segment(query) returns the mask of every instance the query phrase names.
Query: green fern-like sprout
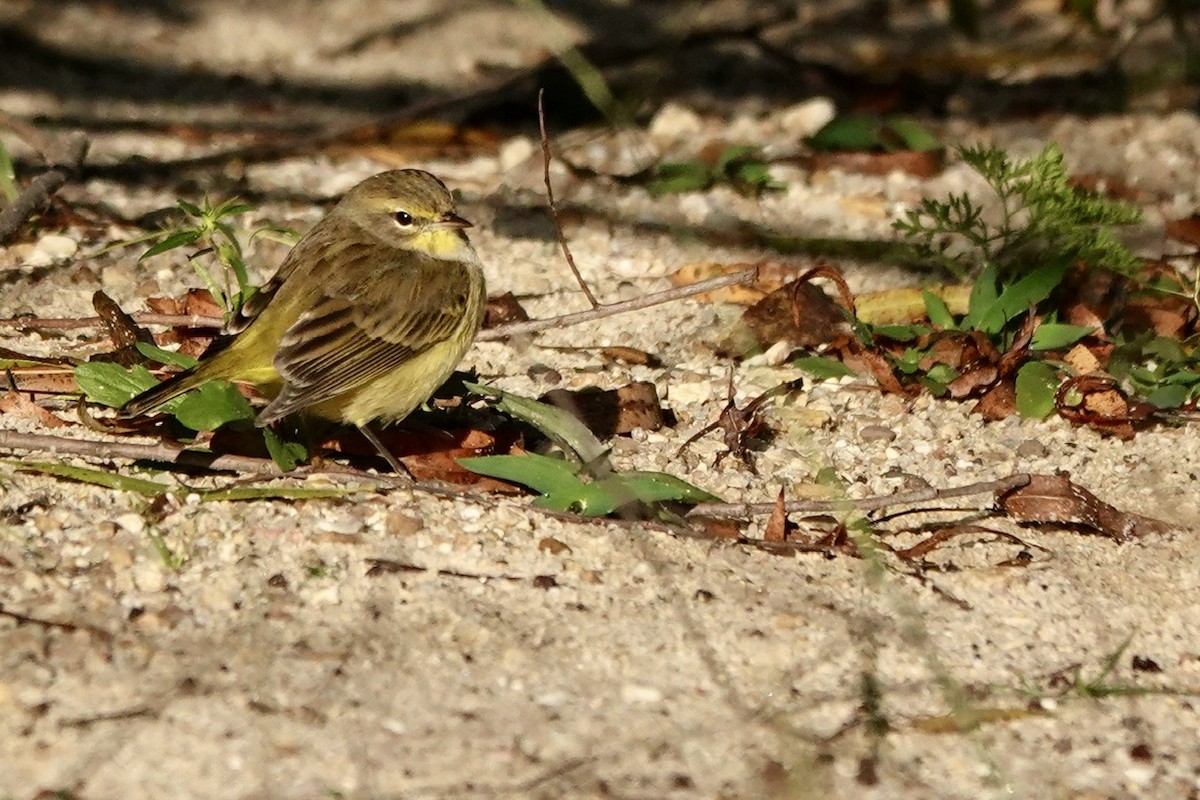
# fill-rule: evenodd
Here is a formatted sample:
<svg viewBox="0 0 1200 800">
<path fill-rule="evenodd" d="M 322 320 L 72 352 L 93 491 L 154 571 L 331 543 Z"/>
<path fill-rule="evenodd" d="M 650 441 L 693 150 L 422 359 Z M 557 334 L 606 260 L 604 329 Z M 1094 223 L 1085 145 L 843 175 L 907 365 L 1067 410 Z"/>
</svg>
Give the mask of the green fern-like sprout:
<svg viewBox="0 0 1200 800">
<path fill-rule="evenodd" d="M 1141 262 L 1117 237 L 1113 228 L 1140 222 L 1140 208 L 1071 186 L 1060 148 L 1051 142 L 1038 155 L 1026 160 L 1013 160 L 1005 151 L 989 146 L 959 147 L 958 156 L 985 179 L 999 200 L 999 221 L 991 224 L 984 219 L 983 207 L 965 194 L 952 194 L 944 200 L 926 199 L 893 226 L 907 237 L 918 259 L 961 277 L 992 266 L 1003 279 L 1018 277 L 1049 262 L 1081 262 L 1127 275 L 1135 275 Z"/>
</svg>

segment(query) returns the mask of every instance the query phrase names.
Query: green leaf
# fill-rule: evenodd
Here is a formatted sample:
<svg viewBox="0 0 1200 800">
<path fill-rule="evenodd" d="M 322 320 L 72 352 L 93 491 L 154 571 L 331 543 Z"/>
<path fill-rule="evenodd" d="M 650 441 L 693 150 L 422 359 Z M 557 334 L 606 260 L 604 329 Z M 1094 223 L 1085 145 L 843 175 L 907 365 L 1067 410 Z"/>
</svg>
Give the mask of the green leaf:
<svg viewBox="0 0 1200 800">
<path fill-rule="evenodd" d="M 285 441 L 269 426 L 262 429 L 265 444 L 269 454 L 276 465 L 284 472 L 290 472 L 309 457 L 307 449 L 302 443 L 297 442 Z"/>
<path fill-rule="evenodd" d="M 174 487 L 159 482 L 122 475 L 113 472 L 54 462 L 45 462 L 5 461 L 19 471 L 35 472 L 122 491 L 130 491 L 153 497 L 171 491 Z"/>
<path fill-rule="evenodd" d="M 615 481 L 623 483 L 637 501 L 649 504 L 668 500 L 694 504 L 709 502 L 722 502 L 720 498 L 705 491 L 681 479 L 666 473 L 654 471 L 631 471 L 614 475 L 599 482 L 602 486 Z"/>
<path fill-rule="evenodd" d="M 1055 410 L 1055 396 L 1060 384 L 1059 371 L 1057 367 L 1045 361 L 1030 361 L 1020 367 L 1016 379 L 1016 405 L 1018 413 L 1023 417 L 1035 419 L 1043 419 Z"/>
<path fill-rule="evenodd" d="M 1193 392 L 1193 387 L 1181 384 L 1173 383 L 1162 385 L 1145 396 L 1145 401 L 1159 409 L 1177 409 L 1190 399 Z"/>
<path fill-rule="evenodd" d="M 123 405 L 136 395 L 156 385 L 158 382 L 149 370 L 140 365 L 127 369 L 117 364 L 109 362 L 87 362 L 76 366 L 73 373 L 77 383 L 89 401 L 116 408 Z"/>
<path fill-rule="evenodd" d="M 808 146 L 818 151 L 830 152 L 849 151 L 854 152 L 878 150 L 884 148 L 879 133 L 880 121 L 876 118 L 863 115 L 847 115 L 837 117 L 829 122 L 805 141 Z"/>
<path fill-rule="evenodd" d="M 1038 326 L 1032 337 L 1030 348 L 1035 351 L 1054 350 L 1059 349 L 1076 342 L 1097 330 L 1094 326 L 1081 326 L 1062 323 L 1049 323 Z"/>
<path fill-rule="evenodd" d="M 180 423 L 195 431 L 213 431 L 225 424 L 236 421 L 252 421 L 256 415 L 247 398 L 240 393 L 233 384 L 219 380 L 210 380 L 197 389 L 186 394 L 172 412 Z"/>
<path fill-rule="evenodd" d="M 929 130 L 915 122 L 901 118 L 890 118 L 886 124 L 886 131 L 891 133 L 901 147 L 896 149 L 920 152 L 930 152 L 942 149 L 942 144 Z"/>
<path fill-rule="evenodd" d="M 607 449 L 586 426 L 581 420 L 563 409 L 491 387 L 465 381 L 468 390 L 486 396 L 498 398 L 497 409 L 533 426 L 563 449 L 568 457 L 577 460 L 595 474 L 607 473 L 612 469 L 606 458 Z"/>
<path fill-rule="evenodd" d="M 748 145 L 731 145 L 722 150 L 715 163 L 712 171 L 718 173 L 727 173 L 739 162 L 744 162 L 758 160 L 758 151 L 756 147 Z"/>
<path fill-rule="evenodd" d="M 927 315 L 931 323 L 937 328 L 944 330 L 954 330 L 956 326 L 955 320 L 946 303 L 941 297 L 927 290 L 923 290 L 922 295 Z"/>
<path fill-rule="evenodd" d="M 1008 321 L 1023 314 L 1049 296 L 1052 291 L 1061 283 L 1068 267 L 1065 261 L 1045 264 L 1032 271 L 1014 283 L 1006 287 L 992 303 L 982 307 L 975 329 L 994 335 L 1000 333 L 1005 327 Z M 971 312 L 975 313 L 975 307 L 972 303 Z"/>
<path fill-rule="evenodd" d="M 195 366 L 198 362 L 197 358 L 184 354 L 167 350 L 145 342 L 137 342 L 135 346 L 138 352 L 148 359 L 157 363 L 178 367 L 182 369 L 188 369 Z"/>
<path fill-rule="evenodd" d="M 188 215 L 198 218 L 205 216 L 205 211 L 195 204 L 180 198 L 177 202 L 178 206 Z M 204 201 L 207 208 L 207 196 Z"/>
<path fill-rule="evenodd" d="M 820 380 L 829 380 L 856 375 L 855 371 L 840 361 L 832 358 L 817 356 L 808 356 L 792 360 L 791 365 Z"/>
<path fill-rule="evenodd" d="M 196 229 L 187 229 L 172 233 L 162 240 L 148 249 L 139 257 L 139 261 L 195 242 L 201 238 L 202 232 Z"/>
<path fill-rule="evenodd" d="M 985 267 L 976 280 L 972 288 L 968 302 L 968 312 L 959 326 L 961 330 L 974 330 L 979 329 L 979 322 L 988 311 L 996 302 L 999 296 L 999 291 L 997 287 L 997 270 L 994 265 L 990 264 Z"/>
<path fill-rule="evenodd" d="M 560 458 L 555 458 L 533 453 L 522 455 L 499 455 L 458 458 L 457 462 L 472 472 L 526 486 L 541 494 L 578 492 L 583 484 L 577 476 L 577 467 Z"/>
<path fill-rule="evenodd" d="M 653 196 L 701 191 L 710 187 L 713 182 L 712 172 L 707 165 L 699 162 L 667 162 L 659 165 L 652 180 L 646 188 Z"/>
</svg>

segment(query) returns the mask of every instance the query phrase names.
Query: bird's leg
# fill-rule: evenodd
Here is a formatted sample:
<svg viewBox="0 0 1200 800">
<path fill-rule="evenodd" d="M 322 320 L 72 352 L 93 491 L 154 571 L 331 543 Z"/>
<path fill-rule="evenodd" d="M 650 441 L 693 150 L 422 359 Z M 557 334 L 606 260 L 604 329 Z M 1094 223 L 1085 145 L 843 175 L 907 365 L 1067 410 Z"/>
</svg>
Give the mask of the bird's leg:
<svg viewBox="0 0 1200 800">
<path fill-rule="evenodd" d="M 374 446 L 377 451 L 389 464 L 397 475 L 401 477 L 406 477 L 411 480 L 416 480 L 411 473 L 383 444 L 376 434 L 370 429 L 369 425 L 365 425 L 356 426 L 362 435 Z"/>
</svg>

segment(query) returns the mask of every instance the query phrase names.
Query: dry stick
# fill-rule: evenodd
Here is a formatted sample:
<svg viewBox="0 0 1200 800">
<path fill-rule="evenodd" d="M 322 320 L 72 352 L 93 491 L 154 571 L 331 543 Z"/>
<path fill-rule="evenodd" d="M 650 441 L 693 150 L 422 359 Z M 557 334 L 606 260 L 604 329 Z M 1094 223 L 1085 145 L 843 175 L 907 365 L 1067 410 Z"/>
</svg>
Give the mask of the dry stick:
<svg viewBox="0 0 1200 800">
<path fill-rule="evenodd" d="M 848 498 L 839 500 L 811 501 L 790 501 L 784 504 L 788 513 L 798 512 L 816 513 L 837 511 L 849 508 L 864 511 L 878 510 L 896 505 L 917 503 L 987 493 L 999 494 L 1028 485 L 1031 479 L 1029 473 L 1016 473 L 1000 479 L 979 482 L 945 489 L 929 488 L 859 499 Z M 775 509 L 776 502 L 758 503 L 710 503 L 697 505 L 688 513 L 716 516 L 750 516 L 769 513 Z"/>
<path fill-rule="evenodd" d="M 56 144 L 54 140 L 25 120 L 0 110 L 0 128 L 6 129 L 10 131 L 36 151 L 49 163 L 54 164 Z"/>
<path fill-rule="evenodd" d="M 508 324 L 480 331 L 476 341 L 493 341 L 519 335 L 580 324 L 669 302 L 735 285 L 752 282 L 757 278 L 758 267 L 754 266 L 725 275 L 615 303 L 603 304 L 588 310 L 552 317 Z M 65 330 L 97 326 L 103 322 L 99 316 L 78 318 L 45 318 L 23 317 L 0 319 L 0 326 L 23 330 L 46 329 Z M 197 328 L 222 328 L 222 318 L 198 315 L 176 315 L 149 313 L 133 313 L 134 321 L 142 324 Z"/>
<path fill-rule="evenodd" d="M 492 341 L 516 335 L 527 334 L 554 328 L 568 327 L 681 299 L 719 289 L 756 280 L 759 270 L 757 265 L 728 274 L 708 279 L 684 286 L 652 293 L 628 300 L 600 305 L 592 309 L 554 317 L 512 323 L 481 331 L 477 337 L 476 341 Z"/>
<path fill-rule="evenodd" d="M 106 461 L 116 458 L 127 458 L 211 469 L 253 473 L 263 475 L 281 475 L 279 468 L 271 460 L 242 456 L 213 454 L 171 447 L 164 444 L 151 445 L 117 442 L 81 440 L 64 437 L 7 431 L 0 431 L 0 449 L 73 455 Z"/>
<path fill-rule="evenodd" d="M 109 462 L 115 457 L 143 460 L 277 477 L 283 474 L 271 460 L 252 457 L 210 454 L 157 444 L 99 442 L 47 435 L 0 431 L 0 450 L 16 450 L 67 454 Z M 1004 478 L 945 489 L 925 489 L 844 501 L 795 501 L 785 504 L 788 512 L 811 512 L 834 511 L 850 506 L 860 510 L 875 510 L 893 506 L 988 493 L 998 494 L 1027 485 L 1031 479 L 1027 473 L 1019 473 Z M 442 497 L 496 505 L 510 498 L 475 492 L 463 488 L 416 483 L 386 475 L 371 477 L 372 484 L 426 492 Z M 774 511 L 775 502 L 737 504 L 708 503 L 695 506 L 690 513 L 712 516 L 750 516 Z M 625 526 L 638 525 L 680 535 L 711 538 L 675 525 L 666 525 L 647 520 L 617 520 L 541 510 L 548 515 L 563 519 Z M 320 471 L 345 477 L 366 478 L 361 471 L 347 471 L 335 468 Z"/>
<path fill-rule="evenodd" d="M 50 330 L 67 330 L 99 326 L 104 321 L 98 316 L 77 318 L 50 318 L 20 317 L 0 319 L 0 327 L 8 327 L 23 330 L 45 329 Z M 141 312 L 130 315 L 136 323 L 147 325 L 160 325 L 172 327 L 199 328 L 210 328 L 219 329 L 223 327 L 223 318 L 203 315 L 176 315 Z"/>
<path fill-rule="evenodd" d="M 50 197 L 65 183 L 70 175 L 78 171 L 87 152 L 89 142 L 82 134 L 76 133 L 68 137 L 62 145 L 60 154 L 46 154 L 48 159 L 60 165 L 37 176 L 13 202 L 0 213 L 0 244 L 8 241 L 21 227 L 32 214 L 49 202 Z"/>
<path fill-rule="evenodd" d="M 559 216 L 553 192 L 550 171 L 551 158 L 550 143 L 546 127 L 543 100 L 545 90 L 539 87 L 537 106 L 543 161 L 544 180 L 548 204 L 560 246 L 569 267 L 593 309 L 598 308 L 600 305 L 578 269 L 568 245 Z"/>
</svg>

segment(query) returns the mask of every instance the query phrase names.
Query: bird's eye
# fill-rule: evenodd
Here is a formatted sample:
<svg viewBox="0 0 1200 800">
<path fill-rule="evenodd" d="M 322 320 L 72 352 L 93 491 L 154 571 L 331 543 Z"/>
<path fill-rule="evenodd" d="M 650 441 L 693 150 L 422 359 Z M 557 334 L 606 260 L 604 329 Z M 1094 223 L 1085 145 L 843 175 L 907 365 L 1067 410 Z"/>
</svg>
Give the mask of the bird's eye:
<svg viewBox="0 0 1200 800">
<path fill-rule="evenodd" d="M 407 227 L 413 224 L 413 217 L 409 212 L 401 210 L 394 213 L 394 220 L 401 226 Z"/>
</svg>

